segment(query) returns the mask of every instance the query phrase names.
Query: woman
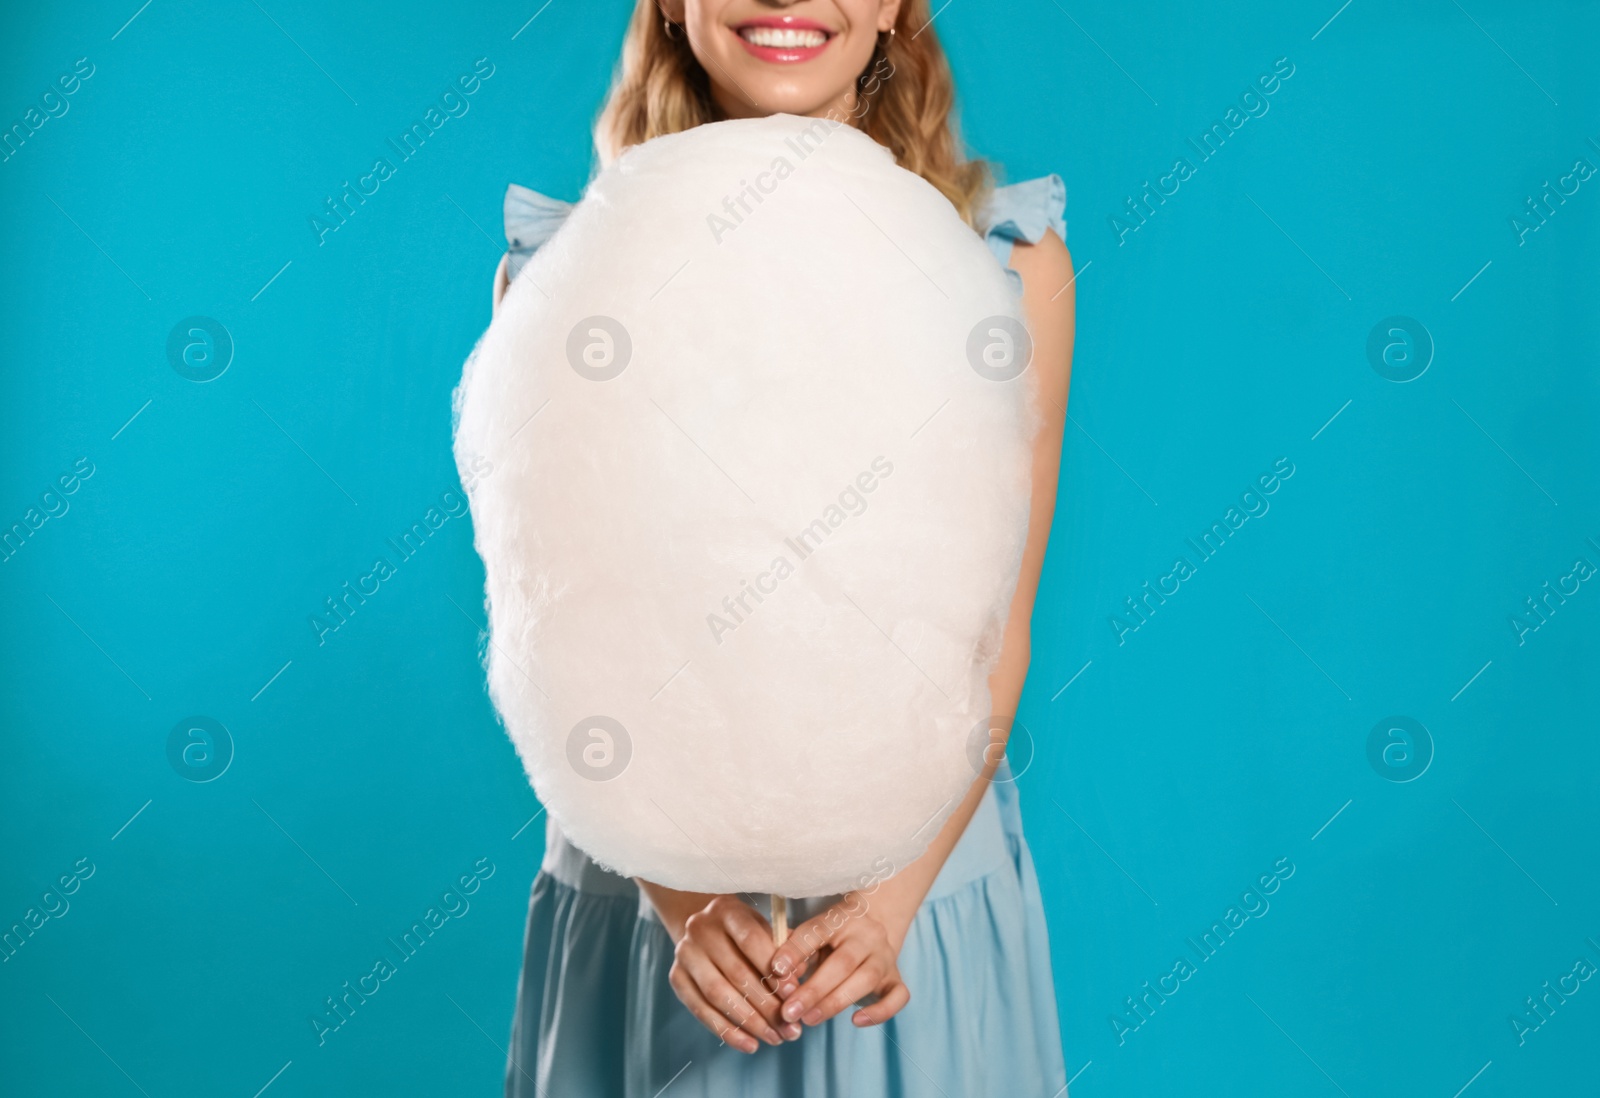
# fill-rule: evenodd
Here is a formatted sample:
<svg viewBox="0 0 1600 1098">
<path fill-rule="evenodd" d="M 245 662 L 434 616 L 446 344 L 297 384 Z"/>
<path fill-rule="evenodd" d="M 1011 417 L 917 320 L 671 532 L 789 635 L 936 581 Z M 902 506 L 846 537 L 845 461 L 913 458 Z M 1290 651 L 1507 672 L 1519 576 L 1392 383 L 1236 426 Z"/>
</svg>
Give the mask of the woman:
<svg viewBox="0 0 1600 1098">
<path fill-rule="evenodd" d="M 768 921 L 746 898 L 682 892 L 604 872 L 549 825 L 544 864 L 534 884 L 506 1085 L 509 1096 L 655 1095 L 670 1087 L 673 1098 L 703 1095 L 1007 1095 L 1060 1098 L 1065 1084 L 1042 907 L 1008 768 L 996 750 L 923 857 L 870 891 L 797 903 L 799 923 L 787 944 L 775 950 Z M 982 162 L 963 160 L 950 122 L 954 87 L 923 0 L 637 0 L 616 83 L 595 132 L 603 163 L 630 145 L 706 122 L 780 112 L 847 120 L 892 150 L 901 166 L 928 179 L 986 239 L 1019 288 L 1035 345 L 1031 373 L 1046 418 L 1036 444 L 1029 534 L 999 663 L 990 680 L 994 713 L 1015 713 L 1028 666 L 1030 618 L 1053 510 L 1073 340 L 1073 270 L 1063 238 L 1064 187 L 1057 176 L 994 189 Z M 557 229 L 570 206 L 513 186 L 506 202 L 509 251 L 495 277 L 495 304 L 526 258 Z"/>
</svg>

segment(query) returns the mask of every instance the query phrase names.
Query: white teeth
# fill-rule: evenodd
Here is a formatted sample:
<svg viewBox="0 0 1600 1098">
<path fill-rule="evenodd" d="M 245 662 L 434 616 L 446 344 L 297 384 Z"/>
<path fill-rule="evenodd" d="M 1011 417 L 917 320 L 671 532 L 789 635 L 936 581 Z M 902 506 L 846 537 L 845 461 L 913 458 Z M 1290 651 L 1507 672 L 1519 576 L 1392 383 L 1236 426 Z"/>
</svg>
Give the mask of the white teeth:
<svg viewBox="0 0 1600 1098">
<path fill-rule="evenodd" d="M 827 36 L 819 30 L 764 27 L 744 28 L 739 32 L 744 39 L 753 45 L 776 48 L 814 48 L 826 44 Z"/>
</svg>

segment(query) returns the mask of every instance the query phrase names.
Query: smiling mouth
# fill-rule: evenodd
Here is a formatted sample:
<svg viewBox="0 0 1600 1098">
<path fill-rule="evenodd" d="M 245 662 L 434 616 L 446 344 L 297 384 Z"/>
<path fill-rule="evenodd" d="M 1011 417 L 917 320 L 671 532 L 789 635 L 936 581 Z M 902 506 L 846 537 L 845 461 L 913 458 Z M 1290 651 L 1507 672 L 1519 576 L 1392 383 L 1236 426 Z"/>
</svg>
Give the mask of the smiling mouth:
<svg viewBox="0 0 1600 1098">
<path fill-rule="evenodd" d="M 746 50 L 761 60 L 779 63 L 792 63 L 808 60 L 820 54 L 834 35 L 824 27 L 807 20 L 797 20 L 792 17 L 781 17 L 773 19 L 753 20 L 732 28 Z"/>
</svg>

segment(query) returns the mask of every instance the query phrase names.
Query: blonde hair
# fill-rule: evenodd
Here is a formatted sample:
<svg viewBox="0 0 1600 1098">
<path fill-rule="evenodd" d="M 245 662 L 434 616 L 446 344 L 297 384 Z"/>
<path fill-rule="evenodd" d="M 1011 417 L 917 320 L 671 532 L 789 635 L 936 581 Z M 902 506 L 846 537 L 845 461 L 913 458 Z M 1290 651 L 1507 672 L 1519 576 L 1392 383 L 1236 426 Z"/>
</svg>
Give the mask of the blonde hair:
<svg viewBox="0 0 1600 1098">
<path fill-rule="evenodd" d="M 920 175 L 946 196 L 967 223 L 977 229 L 976 217 L 993 183 L 985 161 L 964 157 L 953 122 L 954 85 L 947 61 L 927 16 L 927 0 L 905 0 L 899 9 L 894 34 L 884 38 L 857 82 L 858 104 L 855 111 L 863 131 L 890 150 L 901 167 Z M 626 147 L 715 120 L 709 78 L 694 55 L 681 27 L 670 37 L 656 0 L 636 0 L 616 77 L 593 133 L 601 166 L 611 163 Z"/>
</svg>

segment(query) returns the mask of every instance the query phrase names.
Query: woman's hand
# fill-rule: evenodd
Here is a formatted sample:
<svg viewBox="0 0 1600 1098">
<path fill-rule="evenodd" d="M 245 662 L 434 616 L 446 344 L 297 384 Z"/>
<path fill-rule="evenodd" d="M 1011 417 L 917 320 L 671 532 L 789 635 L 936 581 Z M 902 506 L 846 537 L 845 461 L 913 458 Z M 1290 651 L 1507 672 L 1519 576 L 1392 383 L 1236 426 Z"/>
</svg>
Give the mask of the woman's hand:
<svg viewBox="0 0 1600 1098">
<path fill-rule="evenodd" d="M 873 911 L 866 895 L 853 891 L 822 913 L 798 926 L 783 946 L 772 952 L 771 970 L 781 981 L 776 990 L 783 1000 L 780 1016 L 785 1023 L 802 1022 L 809 1026 L 819 1026 L 865 996 L 875 994 L 878 1001 L 852 1014 L 852 1022 L 859 1027 L 880 1024 L 895 1015 L 908 1003 L 911 995 L 898 970 L 898 955 L 905 931 L 889 913 Z M 800 974 L 813 957 L 819 963 L 802 983 Z"/>
<path fill-rule="evenodd" d="M 745 1053 L 755 1053 L 758 1039 L 774 1046 L 801 1036 L 800 1025 L 779 1018 L 780 999 L 773 992 L 774 978 L 763 981 L 762 974 L 768 972 L 774 951 L 771 928 L 766 919 L 736 896 L 678 892 L 640 881 L 675 943 L 675 960 L 669 971 L 669 984 L 688 1010 L 721 1040 Z"/>
</svg>

